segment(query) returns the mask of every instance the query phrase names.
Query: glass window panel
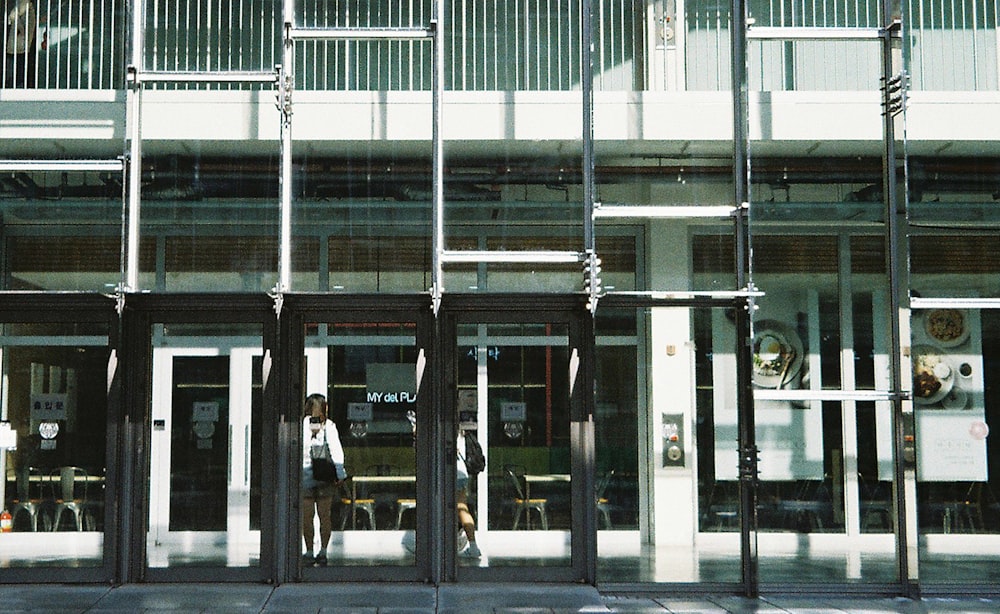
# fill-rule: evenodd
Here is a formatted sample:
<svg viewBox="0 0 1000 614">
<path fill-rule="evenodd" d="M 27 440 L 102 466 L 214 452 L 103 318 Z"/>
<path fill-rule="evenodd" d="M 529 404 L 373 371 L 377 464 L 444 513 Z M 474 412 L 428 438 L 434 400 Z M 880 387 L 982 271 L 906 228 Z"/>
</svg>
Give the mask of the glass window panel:
<svg viewBox="0 0 1000 614">
<path fill-rule="evenodd" d="M 911 290 L 914 296 L 928 297 L 1000 297 L 997 272 L 1000 268 L 1000 239 L 995 232 L 986 234 L 953 231 L 942 233 L 914 235 L 910 239 L 910 256 Z"/>
<path fill-rule="evenodd" d="M 296 46 L 296 88 L 310 90 L 388 91 L 395 90 L 431 90 L 433 47 L 429 40 L 356 40 L 342 41 L 301 41 Z M 301 27 L 312 28 L 353 27 L 358 28 L 428 28 L 432 19 L 432 4 L 430 0 L 399 2 L 384 0 L 366 2 L 363 8 L 349 2 L 331 3 L 325 0 L 298 0 L 296 4 L 296 17 Z"/>
<path fill-rule="evenodd" d="M 4 547 L 0 556 L 5 567 L 97 567 L 104 563 L 105 499 L 104 481 L 107 467 L 106 427 L 108 406 L 106 384 L 109 354 L 107 325 L 98 324 L 3 324 L 5 338 L 18 340 L 2 345 L 3 379 L 2 420 L 11 427 L 17 446 L 5 449 L 0 461 L 4 468 L 4 506 L 12 515 L 12 532 L 4 535 Z M 53 530 L 59 534 L 57 539 L 51 539 Z"/>
<path fill-rule="evenodd" d="M 735 257 L 735 243 L 732 226 L 719 226 L 717 227 L 699 227 L 692 230 L 690 239 L 691 247 L 691 290 L 728 291 L 736 290 Z"/>
<path fill-rule="evenodd" d="M 275 66 L 281 63 L 281 3 L 274 0 L 244 0 L 240 2 L 200 2 L 192 4 L 182 0 L 146 0 L 142 12 L 145 19 L 143 38 L 145 46 L 144 69 L 153 71 L 210 72 L 241 71 L 273 71 Z M 158 83 L 145 86 L 154 89 L 270 89 L 269 85 L 254 84 L 174 83 Z"/>
<path fill-rule="evenodd" d="M 168 157 L 151 159 L 145 168 L 141 195 L 139 284 L 142 290 L 165 292 L 267 292 L 277 284 L 278 255 L 278 167 L 274 160 L 213 159 Z"/>
<path fill-rule="evenodd" d="M 25 34 L 15 39 L 16 44 L 5 51 L 0 81 L 5 89 L 54 89 L 99 90 L 123 89 L 125 81 L 125 35 L 128 14 L 125 3 L 96 2 L 87 10 L 77 7 L 71 8 L 55 0 L 34 0 L 30 11 L 20 13 L 20 25 Z M 91 111 L 102 106 L 93 105 Z"/>
<path fill-rule="evenodd" d="M 320 139 L 294 145 L 298 182 L 292 198 L 292 234 L 293 254 L 291 286 L 296 291 L 387 293 L 424 292 L 431 286 L 432 254 L 431 231 L 431 164 L 427 141 L 414 145 L 413 158 L 403 156 L 403 147 L 396 153 L 360 150 L 346 161 L 328 156 Z M 372 112 L 366 103 L 364 113 Z"/>
<path fill-rule="evenodd" d="M 734 341 L 719 332 L 730 324 L 721 310 L 658 307 L 638 310 L 599 310 L 595 321 L 597 346 L 595 434 L 598 495 L 598 580 L 606 582 L 737 582 L 740 576 L 738 498 L 735 465 L 736 433 L 735 414 L 718 405 L 720 375 L 725 368 L 716 359 L 732 351 Z M 649 352 L 654 345 L 664 351 Z"/>
<path fill-rule="evenodd" d="M 996 470 L 997 446 L 988 431 L 998 424 L 1000 403 L 995 390 L 996 359 L 1000 352 L 1000 317 L 995 310 L 955 309 L 913 310 L 911 321 L 917 463 L 917 517 L 920 536 L 920 571 L 922 580 L 930 584 L 971 582 L 996 567 L 1000 551 L 988 536 L 1000 533 L 1000 525 L 996 512 L 1000 505 L 996 496 L 1000 489 Z"/>
<path fill-rule="evenodd" d="M 787 581 L 792 564 L 800 581 L 889 582 L 898 574 L 891 544 L 866 541 L 865 534 L 883 532 L 886 520 L 892 520 L 885 497 L 892 485 L 891 427 L 887 402 L 823 401 L 814 396 L 823 391 L 888 390 L 888 352 L 883 333 L 889 313 L 887 281 L 884 276 L 884 238 L 879 235 L 768 233 L 759 228 L 753 236 L 755 284 L 765 292 L 754 315 L 753 371 L 756 442 L 760 451 L 758 509 L 762 581 Z M 839 534 L 842 539 L 810 541 L 810 549 L 800 550 L 784 535 L 805 533 L 812 535 Z"/>
<path fill-rule="evenodd" d="M 446 249 L 452 251 L 527 252 L 566 252 L 579 253 L 584 250 L 582 190 L 578 161 L 568 160 L 555 155 L 542 155 L 529 166 L 523 162 L 524 153 L 512 139 L 494 148 L 490 162 L 464 166 L 455 162 L 445 178 L 444 231 Z M 523 291 L 550 292 L 582 289 L 581 266 L 578 262 L 564 263 L 531 262 L 527 263 L 490 262 L 481 264 L 445 264 L 445 288 L 454 291 L 500 292 Z M 573 139 L 579 135 L 574 134 L 565 138 Z"/>
<path fill-rule="evenodd" d="M 26 291 L 82 291 L 112 293 L 122 280 L 122 176 L 120 172 L 90 171 L 25 171 L 14 171 L 8 179 L 0 183 L 0 209 L 4 222 L 4 250 L 7 274 L 2 279 L 2 289 Z"/>
</svg>

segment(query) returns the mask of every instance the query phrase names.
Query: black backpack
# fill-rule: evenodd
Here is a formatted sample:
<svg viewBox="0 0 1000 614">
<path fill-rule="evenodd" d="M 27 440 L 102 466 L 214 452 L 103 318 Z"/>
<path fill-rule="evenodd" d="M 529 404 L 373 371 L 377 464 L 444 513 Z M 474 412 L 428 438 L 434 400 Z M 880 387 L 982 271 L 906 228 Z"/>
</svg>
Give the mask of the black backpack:
<svg viewBox="0 0 1000 614">
<path fill-rule="evenodd" d="M 465 432 L 465 444 L 466 452 L 464 458 L 466 469 L 470 478 L 475 476 L 486 468 L 486 460 L 482 449 L 475 434 L 469 432 Z"/>
</svg>

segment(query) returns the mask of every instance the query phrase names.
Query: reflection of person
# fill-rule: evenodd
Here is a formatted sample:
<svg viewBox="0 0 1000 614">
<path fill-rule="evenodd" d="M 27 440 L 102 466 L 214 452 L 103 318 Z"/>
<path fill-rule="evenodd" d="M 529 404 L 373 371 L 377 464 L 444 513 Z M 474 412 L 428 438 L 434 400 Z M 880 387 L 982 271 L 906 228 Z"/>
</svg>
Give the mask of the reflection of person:
<svg viewBox="0 0 1000 614">
<path fill-rule="evenodd" d="M 302 532 L 305 544 L 305 552 L 302 558 L 303 564 L 325 565 L 327 560 L 326 551 L 332 531 L 332 507 L 333 497 L 337 489 L 346 477 L 344 466 L 344 453 L 335 423 L 329 419 L 326 398 L 320 394 L 313 394 L 305 399 L 303 428 L 302 523 Z M 326 457 L 333 462 L 337 472 L 338 482 L 322 482 L 315 479 L 312 472 L 312 459 Z M 314 540 L 314 516 L 319 518 L 320 546 L 316 555 L 313 554 Z"/>
<path fill-rule="evenodd" d="M 468 540 L 468 546 L 460 552 L 458 556 L 477 558 L 481 557 L 481 552 L 476 542 L 475 529 L 475 521 L 469 509 L 468 504 L 469 476 L 465 466 L 465 439 L 463 433 L 460 429 L 456 446 L 458 451 L 457 458 L 456 503 L 459 523 Z"/>
<path fill-rule="evenodd" d="M 6 23 L 7 32 L 5 48 L 4 87 L 10 88 L 17 87 L 35 87 L 35 50 L 36 12 L 32 0 L 17 0 L 7 16 Z"/>
</svg>

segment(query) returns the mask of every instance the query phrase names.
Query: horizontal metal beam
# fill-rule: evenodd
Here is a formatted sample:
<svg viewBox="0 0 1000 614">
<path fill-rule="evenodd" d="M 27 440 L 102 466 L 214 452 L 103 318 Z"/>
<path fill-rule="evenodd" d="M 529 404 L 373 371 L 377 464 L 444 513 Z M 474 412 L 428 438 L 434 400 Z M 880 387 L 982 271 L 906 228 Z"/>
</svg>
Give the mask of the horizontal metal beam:
<svg viewBox="0 0 1000 614">
<path fill-rule="evenodd" d="M 193 82 L 210 83 L 273 83 L 277 81 L 278 75 L 277 71 L 132 71 L 129 76 L 132 81 L 140 83 L 189 83 Z"/>
<path fill-rule="evenodd" d="M 746 38 L 756 40 L 879 40 L 883 33 L 877 28 L 814 27 L 758 27 L 754 26 L 747 29 Z"/>
<path fill-rule="evenodd" d="M 894 395 L 890 391 L 867 390 L 803 390 L 763 389 L 754 389 L 753 394 L 755 400 L 807 401 L 854 401 L 863 402 L 886 401 L 892 400 Z"/>
<path fill-rule="evenodd" d="M 607 205 L 595 204 L 593 218 L 600 218 L 724 218 L 731 217 L 739 209 L 731 206 L 668 205 L 659 205 L 655 206 Z"/>
<path fill-rule="evenodd" d="M 911 297 L 910 302 L 911 309 L 931 309 L 935 308 L 970 309 L 1000 309 L 1000 298 L 994 297 L 970 297 L 948 298 L 918 297 Z"/>
<path fill-rule="evenodd" d="M 549 251 L 512 251 L 472 250 L 450 251 L 445 250 L 441 255 L 441 261 L 447 263 L 578 263 L 583 261 L 587 255 L 577 252 Z"/>
<path fill-rule="evenodd" d="M 431 39 L 434 35 L 433 28 L 399 27 L 387 27 L 383 28 L 371 27 L 341 27 L 339 28 L 292 28 L 289 33 L 290 38 L 294 40 L 400 40 Z"/>
<path fill-rule="evenodd" d="M 123 171 L 125 162 L 121 159 L 103 160 L 0 160 L 0 171 L 7 172 L 27 171 L 31 172 L 54 171 Z"/>
<path fill-rule="evenodd" d="M 621 296 L 626 297 L 631 296 L 660 300 L 720 299 L 730 300 L 735 298 L 758 297 L 766 296 L 763 291 L 746 291 L 742 290 L 730 291 L 657 291 L 653 290 L 645 291 L 610 291 L 606 291 L 606 296 Z"/>
</svg>

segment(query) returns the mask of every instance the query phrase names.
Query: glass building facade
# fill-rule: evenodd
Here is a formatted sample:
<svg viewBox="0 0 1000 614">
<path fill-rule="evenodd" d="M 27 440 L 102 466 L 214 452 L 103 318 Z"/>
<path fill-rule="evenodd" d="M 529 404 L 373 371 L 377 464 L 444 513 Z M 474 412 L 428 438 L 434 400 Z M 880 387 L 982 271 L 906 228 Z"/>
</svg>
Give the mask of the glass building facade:
<svg viewBox="0 0 1000 614">
<path fill-rule="evenodd" d="M 1000 584 L 1000 488 L 990 430 L 1000 422 L 1000 248 L 1000 169 L 998 15 L 994 2 L 946 0 L 732 0 L 201 0 L 6 0 L 0 111 L 0 466 L 3 488 L 0 582 L 242 581 L 583 582 L 622 592 L 667 584 L 687 591 L 995 592 Z M 327 397 L 349 477 L 322 500 L 333 521 L 324 566 L 304 561 L 307 500 L 302 495 L 309 440 L 302 400 L 316 392 Z M 473 433 L 484 449 L 487 468 L 464 484 L 459 433 Z M 481 556 L 469 556 L 457 509 L 472 512 Z"/>
</svg>

